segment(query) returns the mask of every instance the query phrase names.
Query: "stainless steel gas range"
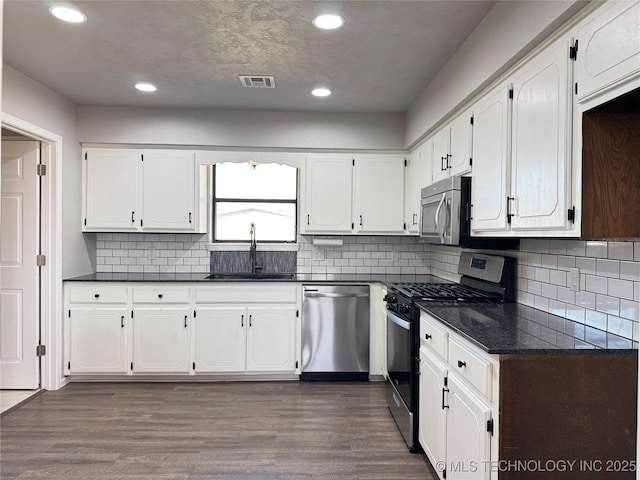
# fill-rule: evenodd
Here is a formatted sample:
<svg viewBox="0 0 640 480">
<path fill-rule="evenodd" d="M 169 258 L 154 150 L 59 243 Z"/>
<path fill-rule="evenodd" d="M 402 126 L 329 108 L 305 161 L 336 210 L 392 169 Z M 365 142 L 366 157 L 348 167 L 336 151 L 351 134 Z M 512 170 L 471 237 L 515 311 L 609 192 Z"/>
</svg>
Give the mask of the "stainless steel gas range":
<svg viewBox="0 0 640 480">
<path fill-rule="evenodd" d="M 494 256 L 468 252 L 462 252 L 458 267 L 458 273 L 462 275 L 460 283 L 390 283 L 385 297 L 387 312 L 387 400 L 389 409 L 410 451 L 416 453 L 421 451 L 418 439 L 418 422 L 419 418 L 418 403 L 419 337 L 419 312 L 415 302 L 432 302 L 439 305 L 452 304 L 500 303 L 514 301 L 514 259 L 506 257 Z"/>
</svg>

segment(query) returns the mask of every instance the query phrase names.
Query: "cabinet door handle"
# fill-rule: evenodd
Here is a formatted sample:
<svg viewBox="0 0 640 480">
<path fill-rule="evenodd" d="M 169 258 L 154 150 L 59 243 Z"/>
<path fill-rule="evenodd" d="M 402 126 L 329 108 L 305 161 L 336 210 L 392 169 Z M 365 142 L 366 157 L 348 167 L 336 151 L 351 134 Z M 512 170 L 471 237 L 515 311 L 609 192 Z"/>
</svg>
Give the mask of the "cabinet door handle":
<svg viewBox="0 0 640 480">
<path fill-rule="evenodd" d="M 447 154 L 446 157 L 446 169 L 451 169 L 451 166 L 449 160 L 450 160 L 452 156 L 451 154 Z"/>
<path fill-rule="evenodd" d="M 428 334 L 425 334 L 425 339 L 428 340 L 432 338 L 432 335 Z"/>
<path fill-rule="evenodd" d="M 184 317 L 184 326 L 186 329 L 188 325 L 187 322 L 188 317 L 186 314 Z"/>
<path fill-rule="evenodd" d="M 124 326 L 124 316 L 121 316 L 121 328 L 124 328 L 125 324 Z"/>
<path fill-rule="evenodd" d="M 449 408 L 449 405 L 445 405 L 445 396 L 448 391 L 450 390 L 444 387 L 442 389 L 442 409 Z"/>
<path fill-rule="evenodd" d="M 100 296 L 99 294 L 95 294 L 94 296 L 97 300 Z"/>
<path fill-rule="evenodd" d="M 464 367 L 466 366 L 466 362 L 464 361 L 458 360 L 457 362 L 457 366 L 460 368 Z"/>
<path fill-rule="evenodd" d="M 441 171 L 447 170 L 446 169 L 446 167 L 444 163 L 446 159 L 446 157 L 444 156 L 442 157 L 441 158 Z"/>
<path fill-rule="evenodd" d="M 310 216 L 308 213 L 307 218 L 307 224 L 309 227 L 310 223 Z"/>
<path fill-rule="evenodd" d="M 192 221 L 192 212 L 189 212 L 189 222 L 191 225 Z"/>
<path fill-rule="evenodd" d="M 158 298 L 161 299 L 163 298 L 163 294 L 158 294 Z"/>
<path fill-rule="evenodd" d="M 359 216 L 360 220 L 360 226 L 363 226 L 363 216 L 361 215 Z"/>
<path fill-rule="evenodd" d="M 510 202 L 513 200 L 515 200 L 515 197 L 513 197 L 507 196 L 507 223 L 510 224 L 511 224 L 511 218 L 515 215 L 511 213 L 511 209 L 510 206 L 511 206 Z"/>
<path fill-rule="evenodd" d="M 413 213 L 412 216 L 413 225 L 417 225 L 417 214 L 415 213 Z"/>
<path fill-rule="evenodd" d="M 252 327 L 252 316 L 250 313 L 249 318 L 249 326 Z"/>
<path fill-rule="evenodd" d="M 135 221 L 135 213 L 133 210 L 131 213 L 131 222 L 134 223 Z"/>
<path fill-rule="evenodd" d="M 241 315 L 241 327 L 244 327 L 244 315 Z"/>
</svg>

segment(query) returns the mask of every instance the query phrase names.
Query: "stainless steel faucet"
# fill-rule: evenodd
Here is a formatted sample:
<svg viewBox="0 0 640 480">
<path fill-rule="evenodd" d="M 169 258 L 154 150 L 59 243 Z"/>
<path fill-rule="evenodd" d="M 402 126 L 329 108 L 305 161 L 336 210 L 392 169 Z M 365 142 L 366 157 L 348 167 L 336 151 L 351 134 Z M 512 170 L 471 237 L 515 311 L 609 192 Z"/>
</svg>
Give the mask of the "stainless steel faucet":
<svg viewBox="0 0 640 480">
<path fill-rule="evenodd" d="M 257 249 L 256 232 L 255 223 L 252 222 L 250 232 L 250 253 L 251 273 L 256 274 L 258 270 L 262 270 L 263 266 L 257 263 Z"/>
</svg>

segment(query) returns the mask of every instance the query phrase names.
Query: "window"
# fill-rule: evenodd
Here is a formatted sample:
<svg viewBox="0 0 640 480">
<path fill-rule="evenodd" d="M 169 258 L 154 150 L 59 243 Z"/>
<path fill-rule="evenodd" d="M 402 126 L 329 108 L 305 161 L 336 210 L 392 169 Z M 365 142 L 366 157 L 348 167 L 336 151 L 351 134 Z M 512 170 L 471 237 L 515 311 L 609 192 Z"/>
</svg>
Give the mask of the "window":
<svg viewBox="0 0 640 480">
<path fill-rule="evenodd" d="M 297 196 L 297 168 L 275 164 L 260 164 L 253 166 L 248 163 L 223 163 L 214 166 L 213 212 L 214 241 L 250 241 L 250 227 L 253 222 L 256 226 L 256 240 L 266 242 L 296 242 Z"/>
</svg>

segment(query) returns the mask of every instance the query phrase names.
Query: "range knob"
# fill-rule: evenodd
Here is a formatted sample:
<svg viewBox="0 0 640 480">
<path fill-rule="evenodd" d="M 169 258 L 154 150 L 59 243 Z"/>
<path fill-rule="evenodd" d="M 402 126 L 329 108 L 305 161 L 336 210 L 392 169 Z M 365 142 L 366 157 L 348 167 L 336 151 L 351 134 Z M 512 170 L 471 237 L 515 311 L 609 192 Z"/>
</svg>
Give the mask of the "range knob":
<svg viewBox="0 0 640 480">
<path fill-rule="evenodd" d="M 386 294 L 383 300 L 390 304 L 397 303 L 397 298 L 393 295 Z"/>
<path fill-rule="evenodd" d="M 411 308 L 407 305 L 402 304 L 398 306 L 398 312 L 402 314 L 406 314 L 410 312 Z"/>
</svg>

